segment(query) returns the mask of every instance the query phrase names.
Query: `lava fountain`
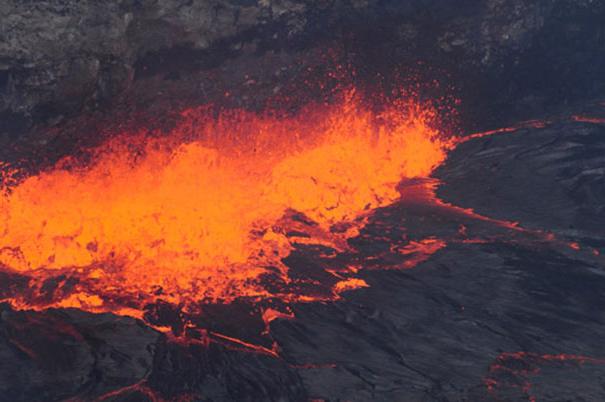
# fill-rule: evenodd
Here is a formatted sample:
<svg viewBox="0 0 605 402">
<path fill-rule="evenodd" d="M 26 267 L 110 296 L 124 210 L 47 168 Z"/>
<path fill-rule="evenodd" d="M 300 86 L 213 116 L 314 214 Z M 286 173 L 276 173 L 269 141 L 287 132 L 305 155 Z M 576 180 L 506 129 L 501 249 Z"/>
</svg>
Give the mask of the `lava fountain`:
<svg viewBox="0 0 605 402">
<path fill-rule="evenodd" d="M 108 311 L 140 317 L 144 305 L 158 299 L 183 306 L 200 300 L 225 304 L 239 297 L 282 299 L 288 301 L 307 301 L 313 298 L 285 289 L 265 286 L 264 279 L 267 273 L 277 274 L 285 284 L 293 282 L 282 260 L 292 251 L 293 241 L 320 244 L 339 250 L 347 249 L 346 239 L 356 234 L 368 212 L 400 198 L 397 185 L 403 178 L 426 177 L 444 160 L 447 143 L 426 123 L 430 111 L 410 102 L 396 101 L 379 113 L 370 111 L 351 90 L 337 104 L 310 106 L 294 115 L 272 114 L 261 115 L 241 110 L 222 111 L 217 117 L 207 106 L 184 111 L 180 122 L 168 135 L 124 133 L 89 151 L 86 161 L 69 156 L 47 170 L 12 183 L 6 180 L 0 203 L 0 266 L 3 271 L 28 277 L 30 290 L 4 298 L 17 308 L 75 307 L 91 311 Z M 333 285 L 335 294 L 340 290 L 364 285 L 363 281 L 348 278 Z M 301 221 L 308 222 L 306 234 L 296 229 Z M 51 295 L 45 291 L 51 278 L 56 286 Z M 2 177 L 12 177 L 6 166 Z"/>
</svg>

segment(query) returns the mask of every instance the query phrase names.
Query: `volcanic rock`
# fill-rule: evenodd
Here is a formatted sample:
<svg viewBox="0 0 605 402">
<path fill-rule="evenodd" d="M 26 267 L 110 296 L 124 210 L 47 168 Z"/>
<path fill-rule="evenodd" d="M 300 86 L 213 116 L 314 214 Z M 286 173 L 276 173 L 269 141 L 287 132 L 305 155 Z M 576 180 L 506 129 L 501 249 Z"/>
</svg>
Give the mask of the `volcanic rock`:
<svg viewBox="0 0 605 402">
<path fill-rule="evenodd" d="M 478 114 L 477 106 L 487 103 L 493 115 L 514 97 L 519 110 L 538 109 L 545 103 L 560 103 L 579 94 L 596 93 L 603 88 L 602 78 L 605 68 L 603 20 L 605 16 L 605 0 L 587 1 L 557 0 L 546 4 L 515 0 L 496 0 L 453 2 L 440 0 L 390 1 L 327 1 L 323 0 L 257 1 L 112 0 L 103 2 L 58 0 L 31 1 L 7 0 L 0 5 L 0 102 L 1 134 L 17 136 L 29 132 L 32 124 L 55 125 L 67 116 L 109 105 L 132 86 L 134 81 L 159 74 L 178 79 L 211 66 L 223 65 L 238 55 L 262 54 L 276 50 L 294 53 L 317 46 L 345 46 L 347 59 L 362 76 L 385 72 L 397 65 L 412 66 L 420 62 L 436 70 L 428 79 L 440 79 L 444 86 L 456 85 Z M 147 86 L 141 85 L 142 94 L 149 93 Z M 253 63 L 247 70 L 248 75 L 255 68 Z M 170 81 L 163 81 L 163 87 L 170 87 Z M 230 83 L 237 75 L 225 78 Z"/>
</svg>

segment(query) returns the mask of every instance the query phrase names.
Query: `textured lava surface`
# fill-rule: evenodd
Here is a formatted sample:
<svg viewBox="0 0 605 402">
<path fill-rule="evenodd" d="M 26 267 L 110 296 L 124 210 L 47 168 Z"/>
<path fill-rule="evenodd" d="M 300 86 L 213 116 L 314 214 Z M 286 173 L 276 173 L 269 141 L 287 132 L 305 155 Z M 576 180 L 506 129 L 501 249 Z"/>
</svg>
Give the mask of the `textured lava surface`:
<svg viewBox="0 0 605 402">
<path fill-rule="evenodd" d="M 314 277 L 319 284 L 326 278 L 325 266 L 363 266 L 355 275 L 365 286 L 344 285 L 339 299 L 268 307 L 243 300 L 203 306 L 201 315 L 184 317 L 169 303 L 157 303 L 145 322 L 108 313 L 96 314 L 69 308 L 19 312 L 4 303 L 0 317 L 0 353 L 3 363 L 0 375 L 2 401 L 60 400 L 160 401 L 301 400 L 530 400 L 602 400 L 605 396 L 602 380 L 605 370 L 603 348 L 605 299 L 603 209 L 605 126 L 601 123 L 602 107 L 590 108 L 580 119 L 565 112 L 539 124 L 525 124 L 462 140 L 431 178 L 403 180 L 399 185 L 400 199 L 372 211 L 357 235 L 348 239 L 349 249 L 337 252 L 313 244 L 295 244 L 284 262 L 291 276 Z M 3 272 L 1 292 L 6 297 L 28 287 L 27 277 L 15 272 Z M 151 326 L 154 319 L 172 329 L 159 331 Z"/>
</svg>

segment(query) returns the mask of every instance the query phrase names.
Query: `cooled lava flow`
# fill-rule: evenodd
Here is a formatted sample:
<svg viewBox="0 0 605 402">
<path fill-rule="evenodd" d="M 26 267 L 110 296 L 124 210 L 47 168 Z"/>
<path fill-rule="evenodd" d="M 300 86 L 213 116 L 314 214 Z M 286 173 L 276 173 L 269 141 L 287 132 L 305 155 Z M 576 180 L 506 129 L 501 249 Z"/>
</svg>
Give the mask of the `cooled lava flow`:
<svg viewBox="0 0 605 402">
<path fill-rule="evenodd" d="M 484 383 L 489 393 L 499 400 L 513 397 L 520 400 L 525 399 L 531 402 L 536 402 L 537 398 L 534 394 L 533 386 L 531 379 L 540 375 L 543 370 L 548 367 L 557 369 L 590 365 L 605 365 L 605 359 L 599 359 L 586 356 L 567 354 L 541 354 L 525 352 L 515 352 L 513 353 L 501 353 L 489 367 L 489 373 L 484 379 Z"/>
<path fill-rule="evenodd" d="M 223 112 L 216 118 L 207 107 L 182 112 L 182 122 L 168 135 L 121 134 L 91 152 L 86 158 L 66 158 L 50 169 L 15 182 L 8 167 L 3 167 L 4 192 L 0 200 L 0 267 L 20 283 L 0 294 L 16 308 L 74 307 L 95 312 L 113 312 L 142 318 L 147 305 L 160 301 L 190 311 L 200 302 L 226 304 L 242 298 L 288 302 L 335 299 L 340 292 L 367 285 L 354 276 L 356 268 L 327 272 L 330 293 L 314 290 L 314 278 L 292 277 L 284 261 L 296 245 L 311 245 L 338 252 L 348 250 L 347 240 L 357 234 L 370 210 L 387 205 L 401 198 L 397 186 L 403 178 L 426 177 L 445 159 L 448 142 L 426 123 L 429 111 L 408 102 L 396 102 L 378 114 L 366 109 L 351 90 L 338 105 L 309 106 L 295 116 L 254 114 L 240 110 Z M 262 312 L 265 323 L 287 312 L 268 309 Z M 427 248 L 436 248 L 430 240 Z"/>
</svg>

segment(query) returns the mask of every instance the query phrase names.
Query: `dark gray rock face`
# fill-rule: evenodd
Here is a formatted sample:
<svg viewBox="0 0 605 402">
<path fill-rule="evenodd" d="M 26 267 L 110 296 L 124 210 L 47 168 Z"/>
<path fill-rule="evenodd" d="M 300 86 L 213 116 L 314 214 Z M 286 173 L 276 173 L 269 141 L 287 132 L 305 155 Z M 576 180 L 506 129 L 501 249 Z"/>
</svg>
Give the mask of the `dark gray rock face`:
<svg viewBox="0 0 605 402">
<path fill-rule="evenodd" d="M 184 0 L 40 1 L 7 0 L 0 4 L 0 133 L 15 135 L 26 133 L 34 123 L 55 124 L 63 118 L 110 103 L 132 86 L 134 80 L 162 72 L 163 66 L 178 63 L 179 74 L 226 63 L 229 58 L 248 52 L 251 44 L 259 53 L 275 47 L 290 52 L 331 42 L 343 45 L 347 50 L 347 58 L 361 73 L 383 72 L 397 64 L 412 65 L 420 61 L 448 72 L 448 77 L 439 77 L 447 84 L 456 84 L 467 102 L 500 104 L 523 97 L 526 103 L 520 109 L 550 101 L 560 102 L 576 94 L 602 88 L 605 68 L 605 27 L 605 0 L 535 2 L 520 0 L 472 0 L 457 2 L 434 0 L 394 1 L 390 0 L 344 1 L 323 0 L 253 1 Z M 155 57 L 155 67 L 147 71 L 149 57 Z"/>
<path fill-rule="evenodd" d="M 0 4 L 1 27 L 0 32 L 0 69 L 2 78 L 2 100 L 0 111 L 7 117 L 13 114 L 28 117 L 37 114 L 49 117 L 80 111 L 84 105 L 94 106 L 95 102 L 109 100 L 129 86 L 134 74 L 133 66 L 137 59 L 148 52 L 178 46 L 186 46 L 191 49 L 206 49 L 221 39 L 231 38 L 261 24 L 291 12 L 301 12 L 305 6 L 287 3 L 281 8 L 270 3 L 206 1 L 111 1 L 107 2 L 87 1 L 26 1 L 14 0 Z"/>
</svg>

